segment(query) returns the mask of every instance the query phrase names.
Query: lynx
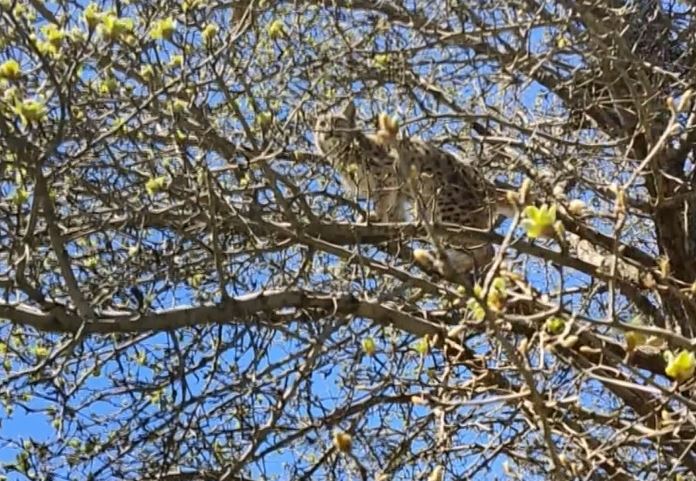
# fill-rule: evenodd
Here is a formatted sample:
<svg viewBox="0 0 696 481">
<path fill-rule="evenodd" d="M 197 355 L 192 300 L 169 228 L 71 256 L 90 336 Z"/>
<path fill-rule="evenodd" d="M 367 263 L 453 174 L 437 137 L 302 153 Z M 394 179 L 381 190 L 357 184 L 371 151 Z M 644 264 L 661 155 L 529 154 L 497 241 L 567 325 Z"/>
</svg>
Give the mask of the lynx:
<svg viewBox="0 0 696 481">
<path fill-rule="evenodd" d="M 420 219 L 430 223 L 434 222 L 485 229 L 492 227 L 499 214 L 506 214 L 504 204 L 498 197 L 495 189 L 478 171 L 475 167 L 460 160 L 453 155 L 420 139 L 398 137 L 398 124 L 385 115 L 380 115 L 377 133 L 365 134 L 357 129 L 355 119 L 355 107 L 351 102 L 340 114 L 319 116 L 315 125 L 315 142 L 318 149 L 341 174 L 343 186 L 350 192 L 374 200 L 375 219 L 386 222 L 407 220 L 408 206 L 414 207 Z M 418 263 L 427 268 L 446 271 L 448 266 L 457 273 L 463 273 L 488 262 L 494 253 L 491 245 L 464 243 L 446 251 L 447 259 L 443 261 L 427 251 L 418 251 L 415 256 Z"/>
</svg>

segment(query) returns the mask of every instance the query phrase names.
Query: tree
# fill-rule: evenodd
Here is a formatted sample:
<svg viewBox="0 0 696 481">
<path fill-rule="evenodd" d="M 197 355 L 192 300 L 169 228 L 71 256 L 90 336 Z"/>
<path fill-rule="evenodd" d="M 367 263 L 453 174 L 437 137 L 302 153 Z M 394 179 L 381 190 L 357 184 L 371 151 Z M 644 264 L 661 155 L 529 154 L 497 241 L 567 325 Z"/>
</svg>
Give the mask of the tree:
<svg viewBox="0 0 696 481">
<path fill-rule="evenodd" d="M 299 1 L 67 2 L 0 0 L 0 293 L 3 423 L 1 456 L 9 479 L 160 479 L 175 480 L 308 479 L 617 479 L 696 479 L 693 385 L 696 296 L 694 173 L 695 112 L 692 73 L 696 60 L 694 7 L 687 2 L 644 0 L 525 2 L 439 0 L 431 2 Z M 489 232 L 458 226 L 364 222 L 368 202 L 341 191 L 336 173 L 311 145 L 312 119 L 353 99 L 366 132 L 383 111 L 400 119 L 402 135 L 417 136 L 476 163 L 489 180 L 509 190 L 518 215 Z M 435 237 L 495 243 L 496 259 L 471 282 L 420 270 L 413 262 L 413 249 L 433 245 Z"/>
</svg>

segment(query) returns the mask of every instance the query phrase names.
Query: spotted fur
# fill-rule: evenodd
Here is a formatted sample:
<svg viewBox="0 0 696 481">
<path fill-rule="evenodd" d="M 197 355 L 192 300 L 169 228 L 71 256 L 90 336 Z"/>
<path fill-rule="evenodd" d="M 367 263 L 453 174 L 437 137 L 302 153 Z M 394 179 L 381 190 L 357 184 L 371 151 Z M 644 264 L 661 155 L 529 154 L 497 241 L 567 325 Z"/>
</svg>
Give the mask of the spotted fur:
<svg viewBox="0 0 696 481">
<path fill-rule="evenodd" d="M 398 137 L 398 124 L 383 113 L 379 116 L 378 127 L 376 134 L 364 134 L 356 128 L 354 106 L 350 104 L 340 114 L 320 116 L 315 125 L 315 141 L 318 149 L 342 175 L 342 183 L 347 190 L 359 196 L 371 198 L 374 202 L 377 219 L 383 221 L 406 221 L 408 205 L 415 207 L 419 218 L 427 221 L 486 229 L 492 226 L 499 212 L 495 189 L 485 180 L 474 166 L 461 161 L 453 155 L 420 139 Z M 447 262 L 458 272 L 468 271 L 489 261 L 494 251 L 490 245 L 459 243 L 454 250 L 447 249 Z M 438 270 L 446 270 L 434 256 L 421 253 L 420 262 Z"/>
</svg>

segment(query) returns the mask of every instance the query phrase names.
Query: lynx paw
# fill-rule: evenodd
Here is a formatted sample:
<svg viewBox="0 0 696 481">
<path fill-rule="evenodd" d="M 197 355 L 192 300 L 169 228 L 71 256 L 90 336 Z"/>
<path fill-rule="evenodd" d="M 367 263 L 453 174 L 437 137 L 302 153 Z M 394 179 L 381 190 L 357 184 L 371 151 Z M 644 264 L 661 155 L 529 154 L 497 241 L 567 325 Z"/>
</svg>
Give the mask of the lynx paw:
<svg viewBox="0 0 696 481">
<path fill-rule="evenodd" d="M 438 262 L 434 255 L 430 252 L 426 250 L 422 249 L 415 249 L 413 252 L 414 263 L 423 270 L 430 271 L 434 270 L 439 271 L 436 267 Z"/>
<path fill-rule="evenodd" d="M 381 217 L 375 212 L 370 212 L 368 218 L 370 222 L 374 223 L 378 223 L 382 221 Z"/>
<path fill-rule="evenodd" d="M 466 252 L 454 250 L 447 250 L 445 259 L 440 259 L 436 253 L 421 249 L 415 249 L 413 253 L 414 263 L 420 268 L 426 271 L 433 272 L 443 275 L 453 275 L 451 274 L 463 275 L 472 274 L 476 269 L 484 266 L 492 259 L 494 252 L 492 246 L 487 246 L 470 252 Z"/>
</svg>

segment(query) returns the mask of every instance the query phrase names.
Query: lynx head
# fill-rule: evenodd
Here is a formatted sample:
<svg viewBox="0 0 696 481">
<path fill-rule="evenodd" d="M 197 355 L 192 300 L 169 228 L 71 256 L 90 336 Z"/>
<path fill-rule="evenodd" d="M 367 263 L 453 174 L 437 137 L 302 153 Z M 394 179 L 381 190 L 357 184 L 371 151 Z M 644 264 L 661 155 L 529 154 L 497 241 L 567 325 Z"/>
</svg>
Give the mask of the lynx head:
<svg viewBox="0 0 696 481">
<path fill-rule="evenodd" d="M 314 129 L 315 142 L 316 146 L 320 153 L 331 160 L 346 153 L 349 149 L 356 135 L 355 106 L 351 101 L 339 114 L 328 114 L 319 116 L 316 121 Z"/>
</svg>

